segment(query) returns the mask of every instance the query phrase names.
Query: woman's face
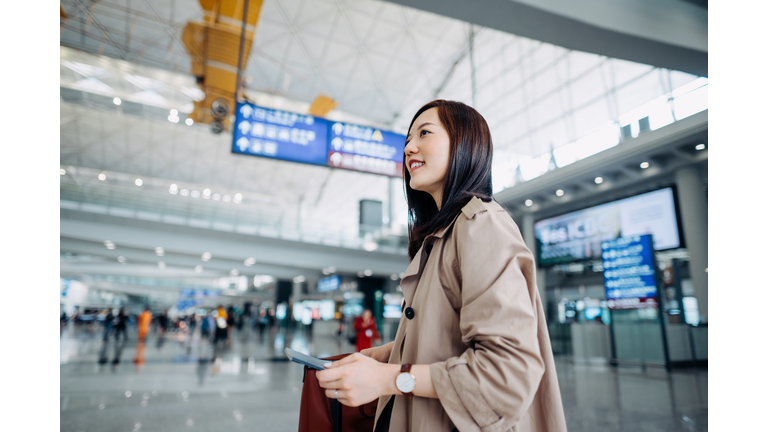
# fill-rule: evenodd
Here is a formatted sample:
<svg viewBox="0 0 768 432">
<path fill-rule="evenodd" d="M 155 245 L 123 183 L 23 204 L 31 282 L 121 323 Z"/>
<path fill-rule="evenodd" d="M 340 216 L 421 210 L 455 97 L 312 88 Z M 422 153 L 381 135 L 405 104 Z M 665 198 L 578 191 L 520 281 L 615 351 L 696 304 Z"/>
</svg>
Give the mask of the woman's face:
<svg viewBox="0 0 768 432">
<path fill-rule="evenodd" d="M 441 205 L 443 182 L 447 173 L 450 156 L 450 140 L 447 132 L 439 119 L 437 108 L 430 108 L 422 113 L 414 122 L 406 139 L 405 153 L 406 157 L 406 167 L 410 174 L 410 185 L 412 189 L 430 193 L 434 198 L 438 207 Z"/>
</svg>

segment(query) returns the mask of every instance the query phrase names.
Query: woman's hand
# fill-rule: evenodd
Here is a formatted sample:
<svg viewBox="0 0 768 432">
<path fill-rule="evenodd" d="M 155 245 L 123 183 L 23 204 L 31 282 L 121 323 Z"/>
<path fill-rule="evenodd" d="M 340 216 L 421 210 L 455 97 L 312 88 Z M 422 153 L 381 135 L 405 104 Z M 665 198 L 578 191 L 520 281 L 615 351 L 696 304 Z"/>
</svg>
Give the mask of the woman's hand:
<svg viewBox="0 0 768 432">
<path fill-rule="evenodd" d="M 382 346 L 365 349 L 360 351 L 360 354 L 370 357 L 375 360 L 382 363 L 387 363 L 389 359 L 394 341 Z M 380 342 L 380 340 L 377 341 Z"/>
<path fill-rule="evenodd" d="M 336 398 L 346 406 L 356 407 L 372 401 L 384 395 L 396 393 L 395 382 L 396 377 L 399 372 L 399 366 L 380 363 L 370 357 L 358 353 L 354 353 L 338 361 L 326 365 L 327 369 L 316 373 L 317 378 L 320 386 L 326 389 L 325 393 L 328 398 Z"/>
</svg>

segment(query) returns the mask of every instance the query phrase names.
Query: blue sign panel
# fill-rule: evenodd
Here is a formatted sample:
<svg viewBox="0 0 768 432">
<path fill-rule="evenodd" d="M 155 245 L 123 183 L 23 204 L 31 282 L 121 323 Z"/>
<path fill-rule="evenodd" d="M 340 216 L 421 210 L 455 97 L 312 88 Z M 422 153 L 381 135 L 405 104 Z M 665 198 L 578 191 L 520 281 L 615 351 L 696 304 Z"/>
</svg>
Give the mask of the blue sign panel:
<svg viewBox="0 0 768 432">
<path fill-rule="evenodd" d="M 266 157 L 283 160 L 325 166 L 327 158 L 328 121 L 311 116 L 259 107 L 246 103 L 239 103 L 237 107 L 236 118 L 233 128 L 233 142 L 232 151 L 236 153 Z"/>
<path fill-rule="evenodd" d="M 327 156 L 327 166 L 384 175 L 395 177 L 402 177 L 402 163 L 406 136 L 368 127 L 338 122 L 330 123 L 328 140 L 329 144 Z"/>
<path fill-rule="evenodd" d="M 657 289 L 654 262 L 654 249 L 651 235 L 642 235 L 621 238 L 602 242 L 603 275 L 605 283 L 606 297 L 610 308 L 634 308 L 656 306 Z"/>
<path fill-rule="evenodd" d="M 318 281 L 318 292 L 325 292 L 335 290 L 339 288 L 340 284 L 340 277 L 336 275 L 323 278 Z"/>
</svg>

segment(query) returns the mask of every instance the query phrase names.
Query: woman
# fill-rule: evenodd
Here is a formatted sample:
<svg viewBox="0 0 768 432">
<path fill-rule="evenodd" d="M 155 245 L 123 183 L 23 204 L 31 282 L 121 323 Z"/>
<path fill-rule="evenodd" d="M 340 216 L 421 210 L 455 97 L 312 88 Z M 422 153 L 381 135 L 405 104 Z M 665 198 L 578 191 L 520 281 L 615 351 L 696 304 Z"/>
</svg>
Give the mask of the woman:
<svg viewBox="0 0 768 432">
<path fill-rule="evenodd" d="M 413 118 L 406 141 L 403 163 L 405 192 L 409 210 L 409 255 L 412 260 L 400 284 L 406 301 L 397 334 L 392 343 L 350 355 L 316 374 L 327 396 L 351 407 L 378 400 L 375 431 L 566 431 L 565 420 L 544 313 L 536 285 L 534 260 L 513 220 L 492 197 L 491 171 L 492 143 L 489 128 L 480 113 L 460 102 L 436 100 L 422 107 Z"/>
<path fill-rule="evenodd" d="M 374 346 L 374 339 L 377 344 L 381 342 L 377 328 L 370 309 L 364 309 L 362 316 L 357 317 L 354 322 L 354 328 L 356 332 L 356 351 L 359 352 Z"/>
</svg>

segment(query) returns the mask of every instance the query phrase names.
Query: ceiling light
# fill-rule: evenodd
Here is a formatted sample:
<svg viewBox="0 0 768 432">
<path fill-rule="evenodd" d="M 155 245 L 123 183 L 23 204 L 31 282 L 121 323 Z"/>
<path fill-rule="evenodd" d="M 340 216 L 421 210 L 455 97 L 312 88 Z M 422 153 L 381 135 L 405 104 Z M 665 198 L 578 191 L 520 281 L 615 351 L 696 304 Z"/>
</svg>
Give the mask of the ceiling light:
<svg viewBox="0 0 768 432">
<path fill-rule="evenodd" d="M 158 246 L 158 247 L 155 248 L 155 251 L 158 256 L 164 256 L 164 250 L 163 248 Z"/>
<path fill-rule="evenodd" d="M 372 271 L 369 269 L 365 269 L 367 270 L 363 270 L 365 271 L 363 272 L 365 276 L 370 276 L 372 275 Z"/>
<path fill-rule="evenodd" d="M 306 280 L 304 276 L 302 275 L 300 275 L 293 278 L 294 283 L 301 283 L 305 281 Z"/>
<path fill-rule="evenodd" d="M 170 115 L 172 116 L 176 116 L 178 115 L 178 111 L 175 109 L 171 109 L 170 111 Z"/>
<path fill-rule="evenodd" d="M 701 144 L 696 145 L 695 149 L 699 151 L 702 150 L 704 150 L 706 147 L 707 146 L 703 143 L 699 143 Z"/>
<path fill-rule="evenodd" d="M 167 119 L 171 122 L 174 123 L 178 123 L 179 121 L 179 116 L 169 115 Z"/>
<path fill-rule="evenodd" d="M 236 193 L 233 199 L 233 202 L 238 203 L 240 203 L 241 202 L 243 197 L 241 193 Z"/>
<path fill-rule="evenodd" d="M 533 201 L 531 199 L 527 199 L 525 202 L 525 204 L 527 207 L 531 207 L 533 205 Z"/>
<path fill-rule="evenodd" d="M 98 178 L 99 180 L 104 181 L 106 179 L 106 175 L 104 173 L 100 173 L 98 176 Z"/>
<path fill-rule="evenodd" d="M 191 126 L 194 124 L 194 120 L 190 118 L 187 118 L 185 121 L 186 125 Z"/>
<path fill-rule="evenodd" d="M 211 193 L 210 189 L 207 188 L 203 190 L 203 192 L 202 197 L 205 199 L 209 199 L 211 195 Z"/>
<path fill-rule="evenodd" d="M 189 194 L 189 190 L 187 189 L 182 189 L 179 191 L 180 195 L 184 196 L 188 196 Z"/>
<path fill-rule="evenodd" d="M 212 256 L 210 252 L 204 252 L 201 257 L 202 260 L 205 261 L 209 261 L 212 257 Z"/>
<path fill-rule="evenodd" d="M 118 262 L 123 263 L 127 260 L 122 256 L 119 256 L 117 259 Z"/>
<path fill-rule="evenodd" d="M 217 193 L 215 194 L 213 194 L 212 198 L 217 201 L 221 199 L 221 195 Z"/>
<path fill-rule="evenodd" d="M 244 265 L 247 266 L 251 266 L 255 264 L 256 262 L 255 258 L 251 257 L 249 257 L 244 261 Z"/>
<path fill-rule="evenodd" d="M 64 169 L 60 169 L 60 175 L 66 175 L 66 170 Z"/>
<path fill-rule="evenodd" d="M 194 191 L 191 191 L 191 197 L 196 198 L 200 197 L 200 192 L 196 190 L 192 190 Z"/>
<path fill-rule="evenodd" d="M 558 197 L 562 197 L 564 195 L 564 191 L 562 189 L 558 189 L 556 192 L 556 194 Z"/>
<path fill-rule="evenodd" d="M 368 241 L 363 244 L 363 248 L 367 251 L 373 251 L 377 249 L 378 248 L 378 244 L 372 241 Z"/>
<path fill-rule="evenodd" d="M 594 180 L 594 181 L 596 184 L 600 184 L 603 183 L 603 178 L 601 177 L 596 177 Z"/>
<path fill-rule="evenodd" d="M 136 186 L 142 186 L 143 182 L 141 179 L 136 179 L 135 182 Z"/>
<path fill-rule="evenodd" d="M 172 194 L 177 194 L 179 190 L 178 191 L 178 187 L 176 184 L 172 184 L 169 189 L 169 192 Z"/>
<path fill-rule="evenodd" d="M 166 268 L 166 264 L 162 261 L 159 261 L 158 263 L 158 267 L 161 269 L 165 269 Z"/>
<path fill-rule="evenodd" d="M 360 279 L 361 278 L 365 277 L 365 274 L 362 272 L 358 272 L 357 275 Z"/>
<path fill-rule="evenodd" d="M 237 269 L 233 269 L 230 271 L 230 275 L 233 276 L 237 276 L 239 275 L 239 271 Z"/>
<path fill-rule="evenodd" d="M 336 271 L 335 267 L 331 266 L 332 267 L 328 267 L 328 272 L 331 273 L 335 273 Z"/>
<path fill-rule="evenodd" d="M 120 98 L 116 97 L 114 98 L 113 99 L 113 103 L 118 106 L 121 105 L 122 102 Z"/>
<path fill-rule="evenodd" d="M 401 279 L 404 278 L 405 273 L 403 272 L 402 271 L 399 275 L 400 280 Z"/>
<path fill-rule="evenodd" d="M 640 168 L 642 169 L 646 169 L 650 166 L 648 162 L 643 162 L 640 164 Z"/>
<path fill-rule="evenodd" d="M 394 281 L 398 280 L 398 275 L 396 274 L 391 274 L 390 279 Z"/>
<path fill-rule="evenodd" d="M 201 265 L 197 265 L 194 269 L 195 273 L 201 273 L 203 269 Z"/>
<path fill-rule="evenodd" d="M 115 247 L 114 243 L 108 240 L 105 240 L 104 243 L 106 247 L 106 248 L 111 250 L 115 249 Z"/>
</svg>

